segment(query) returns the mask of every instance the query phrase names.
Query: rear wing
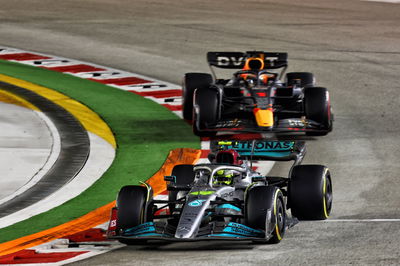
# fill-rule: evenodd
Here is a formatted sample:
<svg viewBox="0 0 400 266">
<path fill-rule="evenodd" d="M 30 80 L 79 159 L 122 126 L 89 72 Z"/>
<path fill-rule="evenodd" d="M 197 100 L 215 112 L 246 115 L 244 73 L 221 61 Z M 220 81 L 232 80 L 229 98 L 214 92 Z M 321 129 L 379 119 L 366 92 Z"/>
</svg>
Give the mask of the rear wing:
<svg viewBox="0 0 400 266">
<path fill-rule="evenodd" d="M 212 141 L 210 147 L 211 145 L 211 152 L 215 153 L 222 150 L 233 150 L 237 151 L 241 159 L 259 160 L 282 161 L 286 161 L 295 160 L 295 163 L 301 162 L 306 152 L 305 141 L 280 141 L 258 140 L 253 140 L 251 141 Z"/>
<path fill-rule="evenodd" d="M 286 53 L 273 52 L 253 51 L 249 51 L 244 53 L 240 52 L 207 52 L 207 59 L 210 66 L 214 66 L 219 68 L 234 69 L 241 69 L 244 67 L 246 60 L 251 57 L 258 57 L 264 60 L 264 69 L 276 69 L 278 68 L 287 67 L 287 62 L 288 54 Z"/>
</svg>

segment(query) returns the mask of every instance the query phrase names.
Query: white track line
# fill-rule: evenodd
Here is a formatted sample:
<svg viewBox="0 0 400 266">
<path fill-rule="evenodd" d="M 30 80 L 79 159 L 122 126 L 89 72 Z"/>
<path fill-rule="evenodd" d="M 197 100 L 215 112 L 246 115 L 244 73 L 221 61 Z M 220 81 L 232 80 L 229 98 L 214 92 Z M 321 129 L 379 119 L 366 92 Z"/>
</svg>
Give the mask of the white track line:
<svg viewBox="0 0 400 266">
<path fill-rule="evenodd" d="M 389 3 L 396 4 L 400 4 L 400 0 L 362 0 L 360 1 L 369 2 L 374 2 Z"/>
<path fill-rule="evenodd" d="M 395 218 L 393 219 L 382 219 L 376 218 L 378 219 L 329 219 L 319 222 L 330 222 L 334 223 L 341 222 L 354 222 L 358 223 L 367 222 L 400 222 L 400 219 Z"/>
</svg>

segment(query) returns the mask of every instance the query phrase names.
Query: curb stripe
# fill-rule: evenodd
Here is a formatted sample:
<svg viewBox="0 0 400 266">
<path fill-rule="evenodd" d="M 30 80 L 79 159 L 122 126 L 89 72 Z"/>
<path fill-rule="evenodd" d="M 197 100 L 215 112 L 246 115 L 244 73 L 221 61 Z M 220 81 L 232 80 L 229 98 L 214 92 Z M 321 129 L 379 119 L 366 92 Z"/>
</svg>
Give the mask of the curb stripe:
<svg viewBox="0 0 400 266">
<path fill-rule="evenodd" d="M 161 91 L 154 91 L 144 92 L 130 91 L 141 96 L 146 96 L 158 98 L 165 98 L 174 97 L 178 97 L 182 96 L 182 90 L 165 90 Z"/>
<path fill-rule="evenodd" d="M 127 77 L 123 78 L 105 79 L 99 79 L 89 78 L 89 80 L 90 80 L 101 83 L 106 84 L 123 85 L 133 85 L 146 83 L 150 83 L 152 81 L 145 80 L 140 78 L 132 77 Z"/>
<path fill-rule="evenodd" d="M 1 258 L 0 259 L 0 264 L 21 264 L 44 263 L 50 263 L 59 262 L 65 260 L 87 253 L 89 251 L 81 251 L 65 252 L 43 253 L 38 253 L 33 250 L 22 250 L 18 252 Z"/>
<path fill-rule="evenodd" d="M 59 72 L 78 73 L 83 72 L 100 71 L 104 71 L 105 69 L 98 68 L 88 65 L 81 64 L 79 65 L 64 66 L 58 67 L 41 67 L 43 68 Z"/>
<path fill-rule="evenodd" d="M 14 60 L 18 61 L 33 60 L 44 59 L 48 59 L 51 57 L 43 56 L 39 55 L 30 53 L 19 53 L 15 54 L 12 54 L 0 55 L 0 59 L 7 60 Z"/>
</svg>

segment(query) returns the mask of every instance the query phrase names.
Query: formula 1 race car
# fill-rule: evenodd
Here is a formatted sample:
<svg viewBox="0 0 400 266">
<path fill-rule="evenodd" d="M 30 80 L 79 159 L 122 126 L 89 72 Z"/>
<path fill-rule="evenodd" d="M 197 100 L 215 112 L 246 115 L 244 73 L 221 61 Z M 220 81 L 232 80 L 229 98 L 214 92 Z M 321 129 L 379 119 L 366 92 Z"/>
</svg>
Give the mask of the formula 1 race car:
<svg viewBox="0 0 400 266">
<path fill-rule="evenodd" d="M 329 93 L 326 88 L 315 86 L 315 80 L 312 73 L 304 72 L 295 72 L 287 73 L 284 83 L 281 80 L 287 68 L 287 53 L 270 53 L 258 51 L 244 53 L 238 52 L 208 52 L 207 57 L 209 65 L 213 75 L 206 73 L 185 73 L 182 89 L 183 113 L 184 119 L 192 122 L 194 133 L 199 136 L 214 136 L 219 132 L 241 133 L 268 132 L 280 133 L 285 132 L 302 132 L 308 135 L 319 136 L 328 134 L 332 129 L 332 117 Z M 241 69 L 233 74 L 233 79 L 217 79 L 213 67 L 232 69 Z M 280 73 L 272 72 L 276 69 L 281 69 Z"/>
<path fill-rule="evenodd" d="M 149 240 L 184 241 L 211 240 L 249 240 L 265 243 L 277 243 L 281 241 L 287 228 L 295 224 L 299 220 L 318 220 L 328 218 L 332 205 L 332 185 L 330 171 L 323 165 L 300 165 L 305 153 L 305 142 L 285 141 L 263 141 L 236 141 L 214 142 L 210 157 L 211 163 L 194 165 L 176 165 L 173 169 L 171 176 L 165 176 L 169 193 L 168 200 L 155 200 L 150 186 L 125 186 L 119 192 L 116 206 L 112 211 L 111 219 L 107 233 L 108 238 L 115 239 L 127 244 L 134 244 Z M 288 178 L 262 175 L 253 170 L 248 160 L 257 160 L 294 161 Z M 292 216 L 287 213 L 287 209 L 291 209 Z"/>
</svg>

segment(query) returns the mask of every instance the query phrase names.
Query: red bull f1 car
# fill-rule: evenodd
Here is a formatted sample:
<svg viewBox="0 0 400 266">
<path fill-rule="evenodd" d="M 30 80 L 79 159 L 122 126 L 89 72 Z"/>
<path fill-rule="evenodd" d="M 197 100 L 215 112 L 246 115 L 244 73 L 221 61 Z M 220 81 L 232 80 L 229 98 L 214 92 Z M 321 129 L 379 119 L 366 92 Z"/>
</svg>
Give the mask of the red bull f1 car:
<svg viewBox="0 0 400 266">
<path fill-rule="evenodd" d="M 199 136 L 214 136 L 218 133 L 252 133 L 256 132 L 263 133 L 271 132 L 278 133 L 301 132 L 307 135 L 319 136 L 328 134 L 332 129 L 333 116 L 331 112 L 329 93 L 326 88 L 316 86 L 313 74 L 306 72 L 293 72 L 284 74 L 288 66 L 287 53 L 271 53 L 259 51 L 245 52 L 208 52 L 207 57 L 212 74 L 204 73 L 186 73 L 183 80 L 183 118 L 192 122 L 194 133 Z M 229 69 L 241 69 L 234 73 L 232 79 L 217 79 L 213 67 Z"/>
<path fill-rule="evenodd" d="M 116 206 L 112 211 L 111 219 L 107 233 L 108 237 L 127 244 L 134 244 L 149 240 L 184 241 L 213 240 L 248 240 L 265 243 L 277 243 L 281 241 L 287 229 L 300 220 L 318 220 L 328 218 L 332 207 L 332 185 L 330 172 L 327 167 L 320 165 L 300 165 L 306 151 L 304 142 L 298 141 L 217 141 L 212 144 L 212 152 L 209 158 L 211 162 L 207 164 L 189 165 L 176 165 L 170 176 L 165 176 L 169 194 L 167 200 L 158 200 L 153 198 L 151 187 L 147 185 L 141 186 L 125 186 L 119 192 Z M 252 169 L 251 160 L 294 161 L 288 177 L 265 176 Z M 291 216 L 286 210 L 291 209 Z"/>
</svg>

